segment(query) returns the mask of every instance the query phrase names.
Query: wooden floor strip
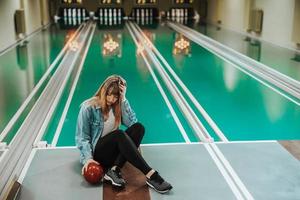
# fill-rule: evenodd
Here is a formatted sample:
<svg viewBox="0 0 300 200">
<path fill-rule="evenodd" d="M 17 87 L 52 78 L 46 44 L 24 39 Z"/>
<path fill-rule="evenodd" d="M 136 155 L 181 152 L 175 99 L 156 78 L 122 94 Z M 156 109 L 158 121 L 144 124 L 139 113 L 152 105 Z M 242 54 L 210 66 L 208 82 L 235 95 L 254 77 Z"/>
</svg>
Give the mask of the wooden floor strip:
<svg viewBox="0 0 300 200">
<path fill-rule="evenodd" d="M 125 179 L 127 183 L 125 189 L 121 190 L 116 189 L 111 186 L 111 184 L 105 183 L 104 182 L 103 193 L 103 199 L 106 200 L 142 200 L 140 199 L 146 200 L 150 200 L 150 195 L 148 187 L 146 184 L 146 180 L 145 175 L 138 170 L 130 164 L 127 162 L 123 168 L 122 171 L 122 175 L 124 179 Z"/>
<path fill-rule="evenodd" d="M 282 146 L 290 152 L 293 156 L 299 160 L 300 160 L 300 140 L 288 140 L 284 141 L 278 141 Z"/>
</svg>

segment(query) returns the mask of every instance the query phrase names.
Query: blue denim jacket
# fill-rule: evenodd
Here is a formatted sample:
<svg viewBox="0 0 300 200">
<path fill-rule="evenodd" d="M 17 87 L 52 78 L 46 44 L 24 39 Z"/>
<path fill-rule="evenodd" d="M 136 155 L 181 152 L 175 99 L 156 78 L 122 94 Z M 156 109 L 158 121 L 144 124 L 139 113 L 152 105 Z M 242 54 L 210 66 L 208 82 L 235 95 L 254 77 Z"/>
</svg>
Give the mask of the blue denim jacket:
<svg viewBox="0 0 300 200">
<path fill-rule="evenodd" d="M 92 159 L 94 150 L 98 140 L 101 136 L 104 126 L 104 121 L 102 113 L 100 107 L 90 106 L 85 101 L 81 106 L 77 121 L 76 134 L 75 139 L 77 148 L 80 150 L 80 162 L 84 165 L 88 159 Z M 121 106 L 122 114 L 122 124 L 128 127 L 132 126 L 137 120 L 135 113 L 131 108 L 128 100 L 123 101 Z"/>
</svg>

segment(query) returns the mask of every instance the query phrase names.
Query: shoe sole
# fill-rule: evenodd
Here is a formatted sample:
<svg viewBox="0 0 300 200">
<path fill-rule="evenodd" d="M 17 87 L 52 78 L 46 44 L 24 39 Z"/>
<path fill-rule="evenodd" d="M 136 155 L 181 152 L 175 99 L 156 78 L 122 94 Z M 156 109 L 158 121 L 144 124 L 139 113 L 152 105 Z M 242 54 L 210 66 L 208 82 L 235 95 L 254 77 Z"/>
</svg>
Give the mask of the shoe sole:
<svg viewBox="0 0 300 200">
<path fill-rule="evenodd" d="M 165 190 L 158 190 L 151 184 L 147 182 L 149 181 L 146 181 L 147 185 L 149 186 L 157 192 L 163 194 L 169 192 L 172 188 Z"/>
<path fill-rule="evenodd" d="M 120 187 L 125 187 L 123 186 L 122 185 L 115 182 L 114 182 L 112 178 L 105 174 L 104 179 L 105 180 L 110 182 L 113 186 Z"/>
</svg>

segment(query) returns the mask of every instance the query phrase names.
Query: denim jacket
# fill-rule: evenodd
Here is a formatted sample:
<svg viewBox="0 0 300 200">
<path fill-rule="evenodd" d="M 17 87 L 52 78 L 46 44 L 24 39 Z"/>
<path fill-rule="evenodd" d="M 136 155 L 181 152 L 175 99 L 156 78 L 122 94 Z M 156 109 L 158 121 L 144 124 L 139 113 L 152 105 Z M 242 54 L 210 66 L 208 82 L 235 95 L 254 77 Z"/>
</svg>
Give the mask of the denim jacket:
<svg viewBox="0 0 300 200">
<path fill-rule="evenodd" d="M 85 101 L 81 106 L 77 121 L 76 134 L 75 139 L 77 148 L 80 150 L 80 162 L 84 165 L 88 159 L 92 159 L 94 150 L 96 146 L 98 140 L 101 136 L 104 126 L 104 121 L 102 113 L 100 107 L 90 106 Z M 128 127 L 132 126 L 137 120 L 135 113 L 130 106 L 128 100 L 124 100 L 121 105 L 122 115 L 121 120 L 122 118 L 122 124 Z"/>
</svg>

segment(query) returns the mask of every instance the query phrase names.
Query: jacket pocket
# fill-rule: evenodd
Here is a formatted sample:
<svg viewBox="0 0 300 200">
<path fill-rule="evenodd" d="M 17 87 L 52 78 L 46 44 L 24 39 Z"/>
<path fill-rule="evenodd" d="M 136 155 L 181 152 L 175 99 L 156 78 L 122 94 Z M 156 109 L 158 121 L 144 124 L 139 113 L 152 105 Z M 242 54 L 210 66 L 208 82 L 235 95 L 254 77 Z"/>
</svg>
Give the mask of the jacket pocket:
<svg viewBox="0 0 300 200">
<path fill-rule="evenodd" d="M 91 127 L 92 135 L 98 134 L 96 133 L 99 131 L 101 123 L 99 122 L 101 121 L 92 121 L 91 123 Z"/>
</svg>

